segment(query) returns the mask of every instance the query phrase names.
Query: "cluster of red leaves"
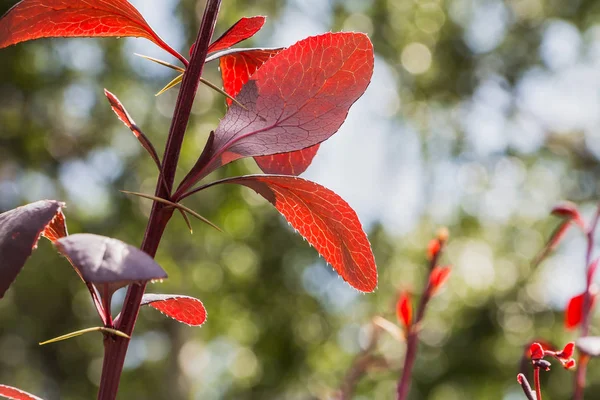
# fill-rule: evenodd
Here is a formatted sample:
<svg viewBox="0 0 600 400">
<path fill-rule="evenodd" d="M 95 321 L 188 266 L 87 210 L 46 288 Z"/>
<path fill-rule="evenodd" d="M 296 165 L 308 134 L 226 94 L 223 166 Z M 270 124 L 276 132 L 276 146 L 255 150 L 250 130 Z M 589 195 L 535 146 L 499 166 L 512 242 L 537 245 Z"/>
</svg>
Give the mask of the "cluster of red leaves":
<svg viewBox="0 0 600 400">
<path fill-rule="evenodd" d="M 446 228 L 442 228 L 438 232 L 437 236 L 428 243 L 426 256 L 429 263 L 429 274 L 427 284 L 424 291 L 422 302 L 426 302 L 440 290 L 449 277 L 451 270 L 451 265 L 439 266 L 437 263 L 448 238 L 448 232 Z M 405 290 L 399 294 L 396 306 L 396 315 L 399 322 L 407 332 L 413 324 L 413 307 L 410 292 Z"/>
<path fill-rule="evenodd" d="M 574 368 L 576 363 L 573 358 L 575 343 L 571 342 L 567 343 L 561 351 L 555 351 L 545 348 L 538 341 L 531 344 L 529 351 L 531 360 L 534 366 L 541 368 L 545 370 L 549 370 L 549 363 L 542 363 L 545 357 L 552 357 L 558 360 L 565 369 L 570 369 Z"/>
</svg>

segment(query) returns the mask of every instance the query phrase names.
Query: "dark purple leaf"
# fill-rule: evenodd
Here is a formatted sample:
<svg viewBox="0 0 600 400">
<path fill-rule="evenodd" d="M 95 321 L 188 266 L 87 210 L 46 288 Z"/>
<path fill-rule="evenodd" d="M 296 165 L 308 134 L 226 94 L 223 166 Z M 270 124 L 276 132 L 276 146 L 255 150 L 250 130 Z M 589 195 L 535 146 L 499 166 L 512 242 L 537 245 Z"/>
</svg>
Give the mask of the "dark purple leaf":
<svg viewBox="0 0 600 400">
<path fill-rule="evenodd" d="M 87 283 L 98 284 L 109 283 L 112 291 L 132 283 L 141 283 L 152 280 L 167 278 L 167 274 L 149 255 L 135 247 L 127 244 L 119 240 L 103 236 L 91 234 L 74 234 L 56 241 L 55 245 L 60 252 L 67 257 L 80 276 Z"/>
<path fill-rule="evenodd" d="M 40 236 L 43 235 L 52 240 L 67 234 L 63 215 L 61 210 L 66 204 L 53 200 L 42 200 L 0 214 L 0 299 L 4 296 L 5 292 L 15 279 L 32 251 L 36 247 Z"/>
</svg>

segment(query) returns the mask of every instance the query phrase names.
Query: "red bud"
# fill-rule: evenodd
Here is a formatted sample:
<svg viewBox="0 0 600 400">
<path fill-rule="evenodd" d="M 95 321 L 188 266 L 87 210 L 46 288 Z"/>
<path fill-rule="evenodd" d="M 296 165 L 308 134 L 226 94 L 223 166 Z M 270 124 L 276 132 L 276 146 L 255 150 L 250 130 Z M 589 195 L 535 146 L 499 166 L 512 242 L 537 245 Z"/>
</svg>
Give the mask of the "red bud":
<svg viewBox="0 0 600 400">
<path fill-rule="evenodd" d="M 411 299 L 410 295 L 407 291 L 403 291 L 400 295 L 397 302 L 396 308 L 396 312 L 399 323 L 407 329 L 411 327 L 412 321 L 412 312 L 413 312 Z"/>
<path fill-rule="evenodd" d="M 432 269 L 429 278 L 429 284 L 431 288 L 430 290 L 432 296 L 441 288 L 448 278 L 451 271 L 450 266 L 445 266 L 443 267 L 437 266 Z"/>
<path fill-rule="evenodd" d="M 530 349 L 531 359 L 534 360 L 538 360 L 543 359 L 544 355 L 544 350 L 541 344 L 536 342 L 535 342 L 531 344 Z"/>
</svg>

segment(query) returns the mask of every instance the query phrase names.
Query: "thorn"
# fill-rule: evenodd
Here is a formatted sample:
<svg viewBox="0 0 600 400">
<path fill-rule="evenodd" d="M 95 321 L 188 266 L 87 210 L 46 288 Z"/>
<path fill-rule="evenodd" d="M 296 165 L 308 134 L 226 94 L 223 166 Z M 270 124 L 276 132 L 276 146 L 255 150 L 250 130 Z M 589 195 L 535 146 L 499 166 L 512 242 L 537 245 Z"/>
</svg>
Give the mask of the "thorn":
<svg viewBox="0 0 600 400">
<path fill-rule="evenodd" d="M 184 73 L 185 69 L 174 65 L 162 60 L 158 59 L 148 56 L 136 53 L 133 54 L 135 55 L 154 62 L 167 67 L 178 71 Z"/>
<path fill-rule="evenodd" d="M 224 232 L 219 227 L 207 219 L 191 209 L 185 206 L 180 203 L 175 203 L 171 201 L 151 195 L 146 194 L 142 193 L 123 190 L 120 190 L 122 193 L 129 194 L 149 199 L 166 204 L 175 208 L 186 212 L 190 214 L 205 223 L 211 226 L 216 229 L 220 232 Z"/>
<path fill-rule="evenodd" d="M 247 111 L 248 109 L 238 101 L 230 95 L 220 88 L 208 81 L 201 77 L 199 81 L 216 91 L 223 95 L 242 108 Z"/>
<path fill-rule="evenodd" d="M 88 328 L 73 332 L 39 343 L 39 345 L 43 345 L 69 339 L 75 337 L 82 335 L 86 333 L 99 331 L 100 332 L 106 332 L 115 335 L 130 339 L 128 335 L 118 330 L 110 328 L 104 327 L 91 327 L 93 328 Z"/>
<path fill-rule="evenodd" d="M 156 92 L 155 96 L 158 96 L 164 93 L 168 90 L 179 84 L 182 81 L 183 77 L 183 73 L 176 77 L 171 81 L 157 93 Z"/>
</svg>

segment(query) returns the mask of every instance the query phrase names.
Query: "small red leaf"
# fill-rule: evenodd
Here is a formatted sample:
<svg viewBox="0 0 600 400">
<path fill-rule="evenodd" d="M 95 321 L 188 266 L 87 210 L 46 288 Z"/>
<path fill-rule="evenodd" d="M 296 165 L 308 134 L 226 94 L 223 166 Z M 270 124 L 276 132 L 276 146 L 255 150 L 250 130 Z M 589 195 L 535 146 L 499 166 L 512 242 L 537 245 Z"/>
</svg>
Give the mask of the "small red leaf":
<svg viewBox="0 0 600 400">
<path fill-rule="evenodd" d="M 530 349 L 530 356 L 532 360 L 536 360 L 543 359 L 544 357 L 544 350 L 541 344 L 536 342 L 535 342 L 531 344 Z"/>
<path fill-rule="evenodd" d="M 38 397 L 17 388 L 0 384 L 0 396 L 5 397 L 12 400 L 43 400 Z"/>
<path fill-rule="evenodd" d="M 25 262 L 36 246 L 40 236 L 44 235 L 53 241 L 67 233 L 63 215 L 61 210 L 66 204 L 53 200 L 43 200 L 20 207 L 0 214 L 0 297 L 1 299 L 22 268 Z"/>
<path fill-rule="evenodd" d="M 555 248 L 562 239 L 571 225 L 571 220 L 566 219 L 562 221 L 552 233 L 548 241 L 542 250 L 538 254 L 533 261 L 533 265 L 537 265 L 546 258 L 551 251 Z"/>
<path fill-rule="evenodd" d="M 222 35 L 211 44 L 208 49 L 209 53 L 225 49 L 234 45 L 251 37 L 261 29 L 265 22 L 266 17 L 262 16 L 257 16 L 253 17 L 243 17 L 231 27 Z"/>
<path fill-rule="evenodd" d="M 575 204 L 571 202 L 564 202 L 552 208 L 551 214 L 560 217 L 570 220 L 574 221 L 578 225 L 583 228 L 584 224 L 583 220 Z"/>
<path fill-rule="evenodd" d="M 310 181 L 295 177 L 270 175 L 253 175 L 224 180 L 222 183 L 235 183 L 244 185 L 254 190 L 274 205 L 293 227 L 314 247 L 345 281 L 358 290 L 371 293 L 377 286 L 377 270 L 370 244 L 353 209 L 340 197 L 329 189 Z"/>
<path fill-rule="evenodd" d="M 153 159 L 159 170 L 161 170 L 161 163 L 155 148 L 147 137 L 135 123 L 125 108 L 116 96 L 107 90 L 105 88 L 104 92 L 110 104 L 112 109 L 120 120 L 129 128 L 142 146 L 149 154 Z"/>
<path fill-rule="evenodd" d="M 101 284 L 110 284 L 110 292 L 132 283 L 146 282 L 151 280 L 167 278 L 167 274 L 149 255 L 135 247 L 127 244 L 119 240 L 103 236 L 91 234 L 74 234 L 56 241 L 55 246 L 71 263 L 78 273 L 86 283 Z"/>
<path fill-rule="evenodd" d="M 432 296 L 441 288 L 448 278 L 451 271 L 450 266 L 441 267 L 436 265 L 431 271 L 429 278 L 430 292 Z"/>
<path fill-rule="evenodd" d="M 573 329 L 577 327 L 581 322 L 583 318 L 583 308 L 585 292 L 570 299 L 565 312 L 565 327 L 568 329 Z M 593 308 L 596 300 L 596 296 L 592 294 L 590 309 Z"/>
<path fill-rule="evenodd" d="M 431 261 L 437 255 L 441 248 L 441 243 L 437 238 L 435 239 L 431 239 L 429 243 L 428 242 L 427 255 L 427 260 Z"/>
<path fill-rule="evenodd" d="M 261 156 L 300 150 L 317 144 L 327 139 L 337 131 L 345 119 L 350 107 L 366 90 L 373 72 L 373 46 L 365 34 L 344 32 L 340 33 L 330 33 L 305 39 L 280 52 L 265 62 L 250 78 L 236 98 L 246 109 L 233 103 L 215 131 L 215 139 L 211 148 L 207 150 L 209 156 L 208 161 L 196 164 L 184 179 L 175 196 L 181 195 L 202 178 L 219 167 L 242 157 Z"/>
<path fill-rule="evenodd" d="M 0 48 L 33 39 L 52 37 L 142 37 L 151 41 L 180 59 L 183 59 L 155 33 L 142 16 L 127 0 L 106 0 L 100 1 L 78 0 L 22 0 L 10 9 L 0 20 Z"/>
<path fill-rule="evenodd" d="M 156 294 L 144 294 L 142 300 L 141 305 L 148 305 L 160 311 L 166 315 L 182 323 L 193 326 L 201 326 L 206 320 L 207 313 L 205 308 L 200 300 L 192 297 L 180 295 Z"/>
<path fill-rule="evenodd" d="M 398 321 L 402 325 L 407 329 L 411 327 L 412 321 L 412 316 L 413 310 L 412 303 L 410 295 L 407 291 L 403 291 L 398 298 L 396 306 L 396 313 Z"/>
<path fill-rule="evenodd" d="M 565 346 L 561 352 L 557 353 L 557 357 L 565 359 L 569 359 L 573 356 L 574 352 L 575 344 L 574 342 L 570 342 L 565 345 Z"/>
</svg>

